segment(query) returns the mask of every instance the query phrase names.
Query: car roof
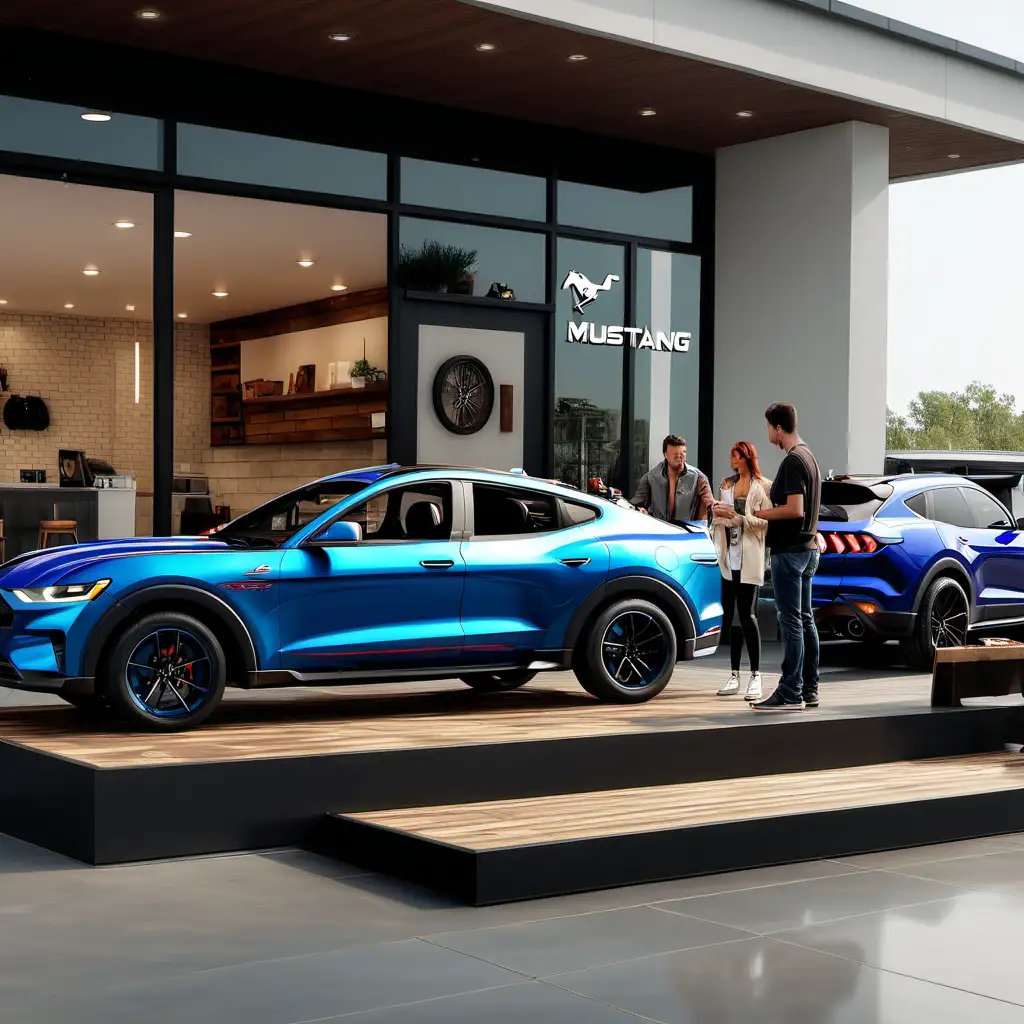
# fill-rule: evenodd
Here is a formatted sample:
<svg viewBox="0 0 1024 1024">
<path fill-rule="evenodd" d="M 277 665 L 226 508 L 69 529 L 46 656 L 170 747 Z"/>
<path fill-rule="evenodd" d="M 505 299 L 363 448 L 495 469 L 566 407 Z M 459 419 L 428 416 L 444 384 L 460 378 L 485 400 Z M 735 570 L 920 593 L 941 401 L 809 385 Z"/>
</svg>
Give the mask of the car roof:
<svg viewBox="0 0 1024 1024">
<path fill-rule="evenodd" d="M 895 492 L 901 495 L 909 491 L 923 490 L 940 486 L 965 486 L 983 490 L 976 481 L 975 477 L 968 477 L 960 474 L 937 472 L 912 473 L 877 476 L 861 476 L 847 475 L 835 477 L 822 481 L 823 485 L 829 483 L 852 483 L 871 488 L 881 485 L 891 486 Z"/>
<path fill-rule="evenodd" d="M 352 480 L 363 481 L 370 484 L 381 480 L 422 473 L 434 475 L 447 475 L 464 478 L 472 478 L 481 476 L 492 477 L 497 481 L 505 483 L 514 483 L 526 486 L 540 486 L 554 488 L 569 492 L 574 495 L 583 496 L 582 492 L 570 485 L 557 481 L 529 475 L 522 471 L 510 470 L 506 471 L 484 468 L 436 464 L 408 465 L 391 464 L 381 466 L 345 471 L 326 477 L 321 482 L 340 482 Z"/>
</svg>

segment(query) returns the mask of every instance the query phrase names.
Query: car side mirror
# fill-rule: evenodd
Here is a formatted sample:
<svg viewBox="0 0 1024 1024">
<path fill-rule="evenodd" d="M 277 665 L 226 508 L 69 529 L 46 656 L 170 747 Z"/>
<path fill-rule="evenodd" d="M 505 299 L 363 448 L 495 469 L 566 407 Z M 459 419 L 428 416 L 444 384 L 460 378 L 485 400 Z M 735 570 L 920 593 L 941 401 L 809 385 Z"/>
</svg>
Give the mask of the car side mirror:
<svg viewBox="0 0 1024 1024">
<path fill-rule="evenodd" d="M 313 546 L 334 546 L 358 543 L 362 540 L 362 531 L 359 524 L 341 519 L 332 523 L 310 542 Z"/>
</svg>

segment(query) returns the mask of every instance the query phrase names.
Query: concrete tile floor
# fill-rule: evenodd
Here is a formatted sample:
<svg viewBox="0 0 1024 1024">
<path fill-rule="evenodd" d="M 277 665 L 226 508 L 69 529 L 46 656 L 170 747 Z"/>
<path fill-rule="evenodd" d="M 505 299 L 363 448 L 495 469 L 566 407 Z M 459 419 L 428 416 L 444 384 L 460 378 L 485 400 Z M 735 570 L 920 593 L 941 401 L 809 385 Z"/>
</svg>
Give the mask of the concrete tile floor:
<svg viewBox="0 0 1024 1024">
<path fill-rule="evenodd" d="M 907 851 L 785 866 L 488 908 L 466 908 L 434 893 L 299 851 L 275 851 L 94 869 L 0 835 L 0 1019 L 21 1024 L 161 1022 L 276 1024 L 343 1020 L 380 1024 L 480 1024 L 628 1021 L 789 1024 L 1024 1022 L 1024 978 L 1019 969 L 1024 938 L 1024 833 Z M 826 662 L 843 674 L 867 669 L 859 649 L 838 650 Z M 0 704 L 39 702 L 33 695 L 0 693 Z M 892 674 L 900 673 L 897 649 L 881 663 Z M 766 669 L 777 654 L 766 644 Z"/>
</svg>

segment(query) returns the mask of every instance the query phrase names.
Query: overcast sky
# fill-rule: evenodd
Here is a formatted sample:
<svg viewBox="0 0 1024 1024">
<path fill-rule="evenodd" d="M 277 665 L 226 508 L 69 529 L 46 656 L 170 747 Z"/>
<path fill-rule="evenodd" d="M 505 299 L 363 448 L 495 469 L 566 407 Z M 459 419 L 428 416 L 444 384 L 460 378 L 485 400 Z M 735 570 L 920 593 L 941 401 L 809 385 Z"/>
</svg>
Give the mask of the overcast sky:
<svg viewBox="0 0 1024 1024">
<path fill-rule="evenodd" d="M 920 390 L 955 390 L 976 379 L 1017 395 L 1019 409 L 1024 406 L 1024 284 L 1021 253 L 1024 236 L 1024 167 L 1018 166 L 957 174 L 891 187 L 891 238 L 888 397 L 890 407 L 902 412 Z M 856 5 L 1024 61 L 1024 0 L 851 0 Z"/>
</svg>

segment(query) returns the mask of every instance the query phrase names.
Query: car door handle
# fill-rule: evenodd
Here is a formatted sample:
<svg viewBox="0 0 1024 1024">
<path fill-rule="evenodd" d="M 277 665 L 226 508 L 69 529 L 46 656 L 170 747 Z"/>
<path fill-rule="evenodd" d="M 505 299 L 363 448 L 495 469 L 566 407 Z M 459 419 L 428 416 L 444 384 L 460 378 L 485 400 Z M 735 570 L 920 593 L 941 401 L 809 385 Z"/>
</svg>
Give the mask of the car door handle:
<svg viewBox="0 0 1024 1024">
<path fill-rule="evenodd" d="M 454 567 L 454 561 L 449 559 L 440 559 L 438 560 L 423 560 L 419 563 L 423 568 L 430 569 L 446 569 Z"/>
<path fill-rule="evenodd" d="M 958 536 L 958 540 L 962 543 L 969 546 L 970 542 L 967 537 L 962 536 Z"/>
<path fill-rule="evenodd" d="M 580 567 L 590 563 L 590 557 L 582 557 L 580 558 L 568 558 L 560 560 L 562 564 L 571 567 Z"/>
</svg>

